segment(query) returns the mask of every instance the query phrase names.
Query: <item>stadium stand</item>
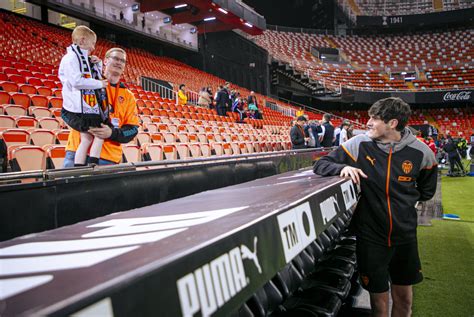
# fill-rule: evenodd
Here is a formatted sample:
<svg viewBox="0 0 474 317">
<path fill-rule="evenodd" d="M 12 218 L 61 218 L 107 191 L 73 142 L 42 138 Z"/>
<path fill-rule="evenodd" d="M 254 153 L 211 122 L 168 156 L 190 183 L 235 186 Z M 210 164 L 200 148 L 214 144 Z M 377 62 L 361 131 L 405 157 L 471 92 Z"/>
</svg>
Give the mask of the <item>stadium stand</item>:
<svg viewBox="0 0 474 317">
<path fill-rule="evenodd" d="M 360 15 L 365 16 L 409 15 L 432 13 L 442 11 L 449 11 L 463 9 L 472 8 L 472 1 L 467 0 L 447 1 L 434 1 L 430 0 L 416 1 L 412 0 L 394 1 L 366 0 L 338 0 L 338 4 L 345 9 L 345 10 L 352 18 Z"/>
<path fill-rule="evenodd" d="M 469 45 L 474 39 L 474 31 L 470 29 L 429 33 L 423 33 L 412 35 L 382 36 L 338 36 L 272 31 L 267 29 L 263 35 L 252 37 L 256 43 L 269 51 L 274 59 L 293 65 L 295 69 L 301 72 L 308 72 L 312 78 L 321 82 L 327 87 L 332 88 L 345 87 L 369 90 L 411 90 L 431 88 L 468 88 L 474 86 L 474 68 L 472 64 L 472 57 L 474 53 L 474 47 Z M 340 63 L 327 63 L 311 54 L 312 47 L 329 47 L 336 48 L 340 51 L 344 61 Z M 403 80 L 391 80 L 389 74 L 395 71 L 414 71 L 416 66 L 421 72 L 425 80 L 413 80 L 413 86 Z M 389 48 L 386 47 L 388 40 Z"/>
<path fill-rule="evenodd" d="M 174 100 L 160 97 L 159 93 L 146 91 L 137 85 L 140 76 L 145 74 L 175 83 L 184 83 L 192 89 L 198 90 L 203 86 L 215 87 L 224 84 L 224 80 L 198 70 L 170 58 L 156 56 L 139 49 L 127 50 L 128 64 L 124 77 L 137 100 L 137 104 L 143 126 L 140 128 L 150 134 L 149 139 L 133 145 L 124 146 L 125 159 L 129 162 L 137 162 L 144 158 L 182 159 L 220 154 L 214 150 L 220 142 L 227 150 L 221 154 L 234 155 L 250 152 L 273 151 L 290 148 L 289 133 L 289 124 L 293 118 L 271 109 L 262 106 L 263 120 L 245 119 L 245 123 L 236 123 L 237 113 L 229 113 L 229 117 L 218 116 L 214 110 L 201 108 L 191 104 L 182 106 L 176 105 Z M 0 75 L 4 80 L 0 83 L 2 98 L 0 129 L 15 128 L 31 129 L 36 128 L 47 129 L 52 132 L 68 128 L 62 121 L 60 114 L 62 100 L 60 92 L 61 84 L 57 76 L 57 65 L 70 39 L 70 32 L 4 12 L 0 12 L 0 23 L 6 34 L 0 50 Z M 148 145 L 155 142 L 171 145 L 177 150 L 170 151 L 171 147 L 165 146 L 163 150 L 164 155 L 148 155 L 151 147 Z M 99 39 L 96 48 L 96 54 L 101 56 L 112 46 L 111 42 Z M 267 100 L 276 104 L 282 104 L 274 99 L 257 94 L 258 101 L 263 105 Z M 232 135 L 239 135 L 240 139 L 233 140 L 229 138 L 223 140 L 220 136 L 225 133 Z M 58 138 L 66 132 L 61 132 L 51 144 L 64 143 L 68 138 Z M 241 87 L 232 86 L 245 95 L 251 92 Z M 195 135 L 197 128 L 204 134 L 201 139 Z M 10 162 L 14 157 L 8 156 L 6 160 Z M 156 135 L 158 123 L 160 135 Z M 181 132 L 178 138 L 177 124 Z M 266 146 L 261 145 L 265 142 L 272 142 Z M 140 145 L 139 153 L 134 149 Z"/>
</svg>

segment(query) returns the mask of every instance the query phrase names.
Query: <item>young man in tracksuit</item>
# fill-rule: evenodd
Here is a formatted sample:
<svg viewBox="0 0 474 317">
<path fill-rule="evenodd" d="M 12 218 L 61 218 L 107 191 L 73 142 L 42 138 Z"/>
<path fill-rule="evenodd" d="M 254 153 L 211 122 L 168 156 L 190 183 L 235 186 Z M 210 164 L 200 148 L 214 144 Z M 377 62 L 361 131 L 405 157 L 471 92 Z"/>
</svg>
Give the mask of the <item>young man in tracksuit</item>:
<svg viewBox="0 0 474 317">
<path fill-rule="evenodd" d="M 428 200 L 435 194 L 437 181 L 437 167 L 434 154 L 427 145 L 417 139 L 406 126 L 411 111 L 409 105 L 399 98 L 385 98 L 374 103 L 369 110 L 370 119 L 367 124 L 368 133 L 354 137 L 345 142 L 334 151 L 319 160 L 314 166 L 314 172 L 319 175 L 349 177 L 361 186 L 361 196 L 351 223 L 357 237 L 357 260 L 362 286 L 370 292 L 372 316 L 388 316 L 388 293 L 390 280 L 393 303 L 392 316 L 410 316 L 412 303 L 412 285 L 421 282 L 423 278 L 418 252 L 416 233 L 417 223 L 416 202 Z"/>
</svg>

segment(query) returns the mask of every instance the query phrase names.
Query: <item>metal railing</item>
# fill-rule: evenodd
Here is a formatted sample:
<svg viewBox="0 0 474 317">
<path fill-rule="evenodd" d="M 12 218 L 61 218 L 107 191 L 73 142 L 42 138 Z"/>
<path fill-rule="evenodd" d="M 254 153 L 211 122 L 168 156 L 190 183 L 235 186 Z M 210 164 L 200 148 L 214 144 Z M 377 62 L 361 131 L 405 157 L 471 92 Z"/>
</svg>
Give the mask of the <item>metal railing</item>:
<svg viewBox="0 0 474 317">
<path fill-rule="evenodd" d="M 340 119 L 340 120 L 344 121 L 348 121 L 356 127 L 356 128 L 365 129 L 365 124 L 360 123 L 343 117 L 332 114 L 331 112 L 325 111 L 311 107 L 308 106 L 304 104 L 296 102 L 280 97 L 273 97 L 287 103 L 289 107 L 294 106 L 298 106 L 302 108 L 306 111 L 310 111 L 314 113 L 318 113 L 323 115 L 325 114 L 329 114 L 334 118 Z M 296 116 L 296 109 L 295 111 L 295 115 L 292 116 Z"/>
<path fill-rule="evenodd" d="M 223 162 L 230 164 L 232 162 L 262 158 L 268 158 L 280 156 L 292 155 L 299 153 L 317 151 L 315 152 L 327 151 L 327 148 L 320 148 L 316 149 L 286 150 L 280 151 L 252 153 L 251 154 L 225 155 L 202 158 L 197 158 L 181 160 L 147 161 L 132 163 L 124 163 L 113 165 L 79 167 L 60 169 L 38 170 L 18 172 L 0 173 L 0 186 L 4 185 L 6 186 L 21 183 L 25 180 L 34 180 L 38 182 L 60 179 L 89 176 L 121 173 L 128 172 L 141 171 L 149 169 L 179 167 L 200 164 L 209 164 Z"/>
<path fill-rule="evenodd" d="M 149 91 L 158 92 L 162 98 L 167 98 L 172 100 L 176 100 L 177 96 L 176 97 L 176 92 L 169 88 L 157 83 L 150 79 L 145 77 L 141 77 L 141 83 L 142 87 L 145 91 Z"/>
</svg>

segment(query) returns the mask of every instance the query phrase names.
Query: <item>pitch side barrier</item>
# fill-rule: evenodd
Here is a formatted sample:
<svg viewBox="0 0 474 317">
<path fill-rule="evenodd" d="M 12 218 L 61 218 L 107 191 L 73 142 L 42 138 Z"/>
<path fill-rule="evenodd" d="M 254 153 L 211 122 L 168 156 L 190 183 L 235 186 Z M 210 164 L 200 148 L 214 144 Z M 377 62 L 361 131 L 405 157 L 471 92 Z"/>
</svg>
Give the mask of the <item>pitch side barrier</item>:
<svg viewBox="0 0 474 317">
<path fill-rule="evenodd" d="M 288 263 L 318 237 L 322 232 L 356 205 L 358 189 L 350 180 L 334 177 L 321 178 L 308 169 L 289 172 L 137 209 L 110 215 L 38 234 L 25 236 L 0 243 L 0 316 L 64 316 L 72 314 L 76 316 L 228 316 L 237 309 Z"/>
<path fill-rule="evenodd" d="M 48 230 L 117 212 L 150 205 L 212 189 L 228 186 L 309 166 L 318 158 L 326 154 L 331 149 L 286 151 L 233 156 L 223 156 L 205 159 L 151 162 L 142 162 L 134 164 L 123 164 L 112 166 L 98 166 L 94 168 L 80 168 L 0 174 L 0 241 L 2 241 L 23 235 Z"/>
</svg>

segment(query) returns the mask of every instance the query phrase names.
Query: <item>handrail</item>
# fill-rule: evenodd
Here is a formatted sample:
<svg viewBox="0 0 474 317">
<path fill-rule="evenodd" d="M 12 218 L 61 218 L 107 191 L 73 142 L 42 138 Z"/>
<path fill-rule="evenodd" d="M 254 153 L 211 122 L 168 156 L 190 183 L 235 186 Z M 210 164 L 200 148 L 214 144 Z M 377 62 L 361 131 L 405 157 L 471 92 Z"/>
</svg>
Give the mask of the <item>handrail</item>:
<svg viewBox="0 0 474 317">
<path fill-rule="evenodd" d="M 160 84 L 155 82 L 152 80 L 143 76 L 141 76 L 141 82 L 143 90 L 148 91 L 158 92 L 162 98 L 166 98 L 168 99 L 175 100 L 176 98 L 176 92 L 171 89 Z"/>
<path fill-rule="evenodd" d="M 288 103 L 289 104 L 295 104 L 301 107 L 305 110 L 307 109 L 313 112 L 316 112 L 320 114 L 330 114 L 332 117 L 341 119 L 343 121 L 348 121 L 354 125 L 354 126 L 359 127 L 363 129 L 365 128 L 365 125 L 349 119 L 341 117 L 342 116 L 335 115 L 327 111 L 325 111 L 318 109 L 296 102 L 280 97 L 275 97 Z"/>
<path fill-rule="evenodd" d="M 474 85 L 470 86 L 461 88 L 453 88 L 455 87 L 447 88 L 434 88 L 418 89 L 414 91 L 409 88 L 403 89 L 378 89 L 366 87 L 364 87 L 344 86 L 343 88 L 347 88 L 352 90 L 359 91 L 381 92 L 407 92 L 411 93 L 428 92 L 446 91 L 461 90 L 470 90 L 474 89 Z"/>
<path fill-rule="evenodd" d="M 289 150 L 270 152 L 266 152 L 232 155 L 226 155 L 202 158 L 195 158 L 182 160 L 147 161 L 132 163 L 124 163 L 113 165 L 101 165 L 60 169 L 39 170 L 18 172 L 0 173 L 0 186 L 5 185 L 11 185 L 15 183 L 14 181 L 20 181 L 23 179 L 37 179 L 43 181 L 67 178 L 111 174 L 136 171 L 154 167 L 157 168 L 167 168 L 192 165 L 201 163 L 208 164 L 222 161 L 227 163 L 258 158 L 262 158 L 289 155 L 299 153 L 314 151 L 326 151 L 331 148 L 313 148 L 311 149 Z"/>
</svg>

